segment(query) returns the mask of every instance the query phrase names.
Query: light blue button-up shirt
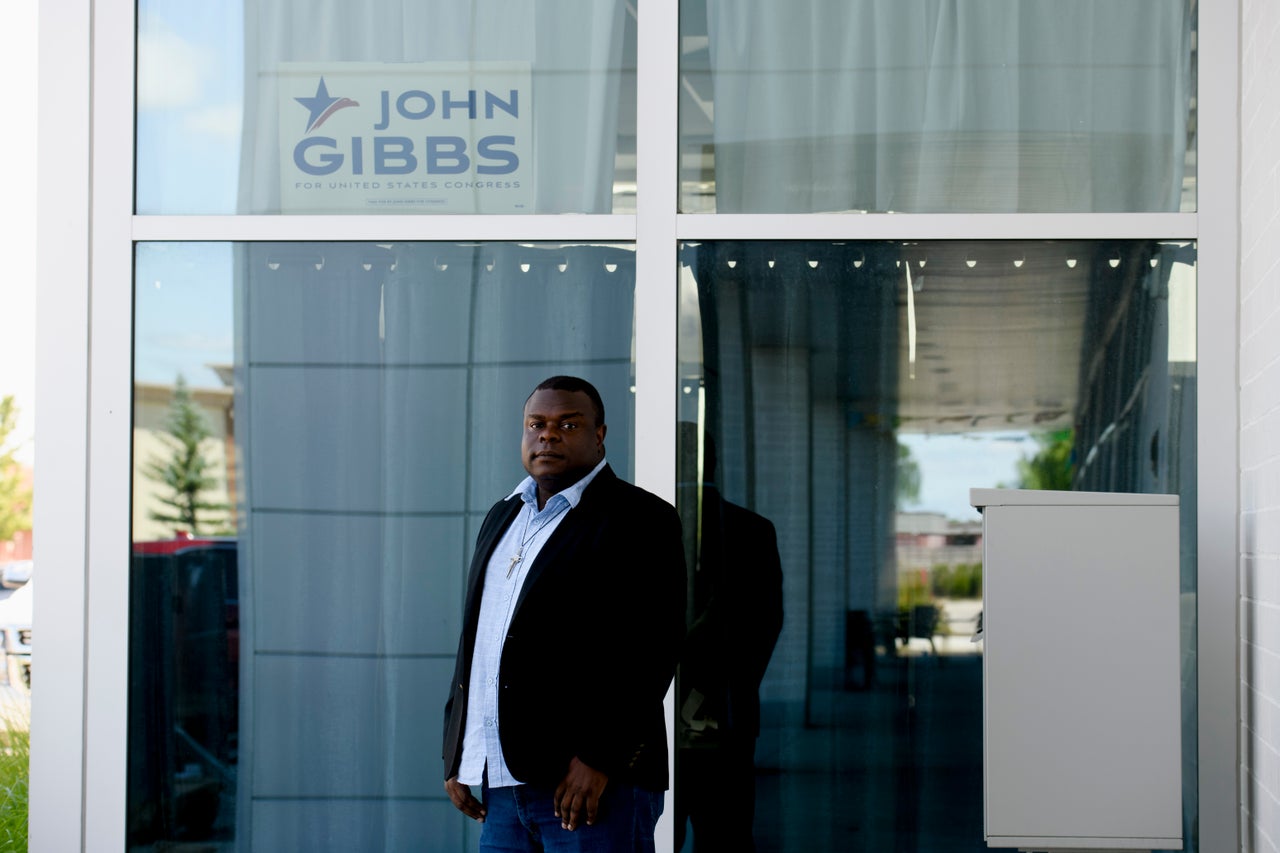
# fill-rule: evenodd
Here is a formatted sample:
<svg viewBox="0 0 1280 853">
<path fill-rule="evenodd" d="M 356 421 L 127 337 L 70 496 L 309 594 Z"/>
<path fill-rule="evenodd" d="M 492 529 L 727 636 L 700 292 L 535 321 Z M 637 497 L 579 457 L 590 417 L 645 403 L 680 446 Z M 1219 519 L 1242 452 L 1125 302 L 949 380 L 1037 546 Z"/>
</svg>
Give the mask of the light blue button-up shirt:
<svg viewBox="0 0 1280 853">
<path fill-rule="evenodd" d="M 552 533 L 570 510 L 577 506 L 585 489 L 606 463 L 603 459 L 595 468 L 571 487 L 551 497 L 540 512 L 537 508 L 537 482 L 531 477 L 526 477 L 509 497 L 519 496 L 524 505 L 495 547 L 486 568 L 469 681 L 467 714 L 458 780 L 467 785 L 480 784 L 487 765 L 489 787 L 494 788 L 521 784 L 511 774 L 502 755 L 498 709 L 500 663 L 503 646 L 520 592 L 530 567 Z"/>
</svg>

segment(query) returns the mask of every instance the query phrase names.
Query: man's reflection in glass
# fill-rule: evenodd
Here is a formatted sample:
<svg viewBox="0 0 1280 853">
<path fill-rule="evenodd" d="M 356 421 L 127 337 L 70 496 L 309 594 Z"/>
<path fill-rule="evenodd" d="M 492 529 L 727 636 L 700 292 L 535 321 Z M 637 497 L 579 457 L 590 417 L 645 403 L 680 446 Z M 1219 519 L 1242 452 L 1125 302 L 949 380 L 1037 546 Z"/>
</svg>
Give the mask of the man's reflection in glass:
<svg viewBox="0 0 1280 853">
<path fill-rule="evenodd" d="M 752 828 L 755 799 L 754 748 L 760 729 L 759 688 L 783 624 L 782 573 L 775 528 L 768 519 L 722 498 L 716 483 L 716 458 L 714 446 L 709 434 L 704 440 L 699 547 L 692 571 L 690 623 L 679 678 L 677 746 L 676 850 L 683 848 L 687 822 L 692 824 L 695 851 L 753 851 Z"/>
</svg>

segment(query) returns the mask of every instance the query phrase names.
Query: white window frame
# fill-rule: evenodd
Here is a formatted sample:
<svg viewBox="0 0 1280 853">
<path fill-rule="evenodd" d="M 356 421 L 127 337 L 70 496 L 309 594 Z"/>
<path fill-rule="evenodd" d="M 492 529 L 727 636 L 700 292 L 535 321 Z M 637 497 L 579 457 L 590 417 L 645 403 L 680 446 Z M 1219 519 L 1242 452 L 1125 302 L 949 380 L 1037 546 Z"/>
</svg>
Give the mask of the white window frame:
<svg viewBox="0 0 1280 853">
<path fill-rule="evenodd" d="M 678 3 L 645 3 L 638 17 L 637 209 L 633 216 L 133 216 L 134 4 L 128 0 L 41 0 L 39 21 L 40 71 L 37 366 L 40 434 L 35 513 L 40 573 L 30 797 L 30 834 L 32 851 L 120 851 L 125 844 L 129 503 L 130 473 L 133 244 L 153 240 L 455 240 L 636 241 L 636 410 L 649 423 L 672 423 L 637 448 L 637 481 L 668 499 L 674 499 L 676 397 L 677 246 L 684 239 L 1193 239 L 1198 242 L 1198 356 L 1199 780 L 1200 850 L 1238 851 L 1239 788 L 1237 619 L 1238 577 L 1237 253 L 1239 9 L 1235 0 L 1200 0 L 1197 214 L 867 215 L 678 215 Z"/>
</svg>

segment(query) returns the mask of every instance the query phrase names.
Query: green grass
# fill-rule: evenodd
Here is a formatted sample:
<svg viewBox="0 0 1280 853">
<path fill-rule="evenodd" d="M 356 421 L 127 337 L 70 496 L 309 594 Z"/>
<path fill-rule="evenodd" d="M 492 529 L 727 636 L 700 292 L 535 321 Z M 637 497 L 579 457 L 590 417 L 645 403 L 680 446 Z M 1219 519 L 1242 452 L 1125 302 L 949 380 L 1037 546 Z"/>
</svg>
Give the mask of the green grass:
<svg viewBox="0 0 1280 853">
<path fill-rule="evenodd" d="M 30 733 L 28 720 L 8 717 L 3 720 L 0 730 L 0 851 L 26 851 L 28 835 L 28 785 Z"/>
</svg>

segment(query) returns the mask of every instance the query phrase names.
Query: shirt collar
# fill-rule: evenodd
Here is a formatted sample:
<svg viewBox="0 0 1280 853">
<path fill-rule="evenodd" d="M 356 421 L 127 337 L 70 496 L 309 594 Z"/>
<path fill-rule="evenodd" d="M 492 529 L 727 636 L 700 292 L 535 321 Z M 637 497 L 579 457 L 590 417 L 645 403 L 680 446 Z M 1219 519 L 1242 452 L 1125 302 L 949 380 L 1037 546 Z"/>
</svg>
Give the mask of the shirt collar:
<svg viewBox="0 0 1280 853">
<path fill-rule="evenodd" d="M 578 504 L 586 488 L 597 475 L 607 465 L 607 460 L 603 459 L 586 475 L 571 486 L 558 493 L 548 500 L 548 505 L 557 498 L 563 497 L 570 509 L 575 508 Z M 526 477 L 507 498 L 520 496 L 523 502 L 534 507 L 536 513 L 537 499 L 537 483 L 530 475 Z"/>
</svg>

